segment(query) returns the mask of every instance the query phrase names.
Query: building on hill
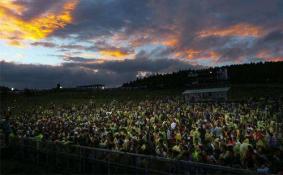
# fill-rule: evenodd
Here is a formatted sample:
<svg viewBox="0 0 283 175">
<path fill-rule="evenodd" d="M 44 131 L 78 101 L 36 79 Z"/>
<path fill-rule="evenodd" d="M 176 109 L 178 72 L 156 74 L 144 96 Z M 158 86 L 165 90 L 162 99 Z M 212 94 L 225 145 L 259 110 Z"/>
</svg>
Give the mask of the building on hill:
<svg viewBox="0 0 283 175">
<path fill-rule="evenodd" d="M 183 94 L 188 102 L 192 102 L 207 101 L 224 101 L 228 99 L 228 92 L 230 88 L 229 87 L 226 87 L 222 88 L 218 88 L 200 89 L 193 89 L 184 91 Z"/>
<path fill-rule="evenodd" d="M 187 81 L 186 86 L 192 88 L 211 87 L 228 86 L 226 85 L 230 82 L 227 80 L 229 80 L 227 68 L 219 68 L 215 69 L 210 69 L 193 72 L 189 72 L 187 76 L 188 80 Z"/>
<path fill-rule="evenodd" d="M 217 80 L 222 81 L 227 81 L 228 79 L 228 73 L 227 68 L 221 68 L 223 69 L 218 69 L 216 73 Z"/>
</svg>

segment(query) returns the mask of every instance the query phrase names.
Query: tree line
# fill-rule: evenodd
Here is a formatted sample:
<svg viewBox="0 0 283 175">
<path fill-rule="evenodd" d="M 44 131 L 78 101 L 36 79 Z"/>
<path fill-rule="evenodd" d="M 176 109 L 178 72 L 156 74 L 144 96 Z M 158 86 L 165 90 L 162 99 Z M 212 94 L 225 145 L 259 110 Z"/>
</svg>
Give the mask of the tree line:
<svg viewBox="0 0 283 175">
<path fill-rule="evenodd" d="M 200 85 L 219 84 L 223 83 L 223 82 L 231 84 L 283 84 L 283 62 L 260 62 L 256 63 L 233 65 L 226 66 L 196 70 L 179 70 L 181 71 L 165 74 L 157 74 L 142 78 L 137 78 L 136 80 L 128 82 L 123 84 L 122 87 L 127 88 L 178 88 L 187 87 L 196 84 Z M 227 69 L 228 79 L 225 81 L 217 79 L 217 71 Z"/>
</svg>

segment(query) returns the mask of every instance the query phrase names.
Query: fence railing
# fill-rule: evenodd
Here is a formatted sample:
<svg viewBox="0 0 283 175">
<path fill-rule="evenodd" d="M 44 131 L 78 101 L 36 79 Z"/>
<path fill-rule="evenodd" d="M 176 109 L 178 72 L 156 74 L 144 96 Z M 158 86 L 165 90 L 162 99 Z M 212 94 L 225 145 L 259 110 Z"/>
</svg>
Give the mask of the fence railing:
<svg viewBox="0 0 283 175">
<path fill-rule="evenodd" d="M 87 173 L 110 174 L 121 174 L 125 173 L 138 174 L 254 174 L 254 172 L 248 170 L 216 165 L 207 164 L 188 161 L 177 160 L 153 156 L 130 153 L 110 150 L 76 145 L 67 145 L 60 142 L 44 142 L 33 139 L 11 139 L 9 143 L 9 148 L 11 153 L 14 158 L 27 162 L 34 163 L 38 165 L 46 167 L 48 170 L 52 171 L 78 173 Z"/>
</svg>

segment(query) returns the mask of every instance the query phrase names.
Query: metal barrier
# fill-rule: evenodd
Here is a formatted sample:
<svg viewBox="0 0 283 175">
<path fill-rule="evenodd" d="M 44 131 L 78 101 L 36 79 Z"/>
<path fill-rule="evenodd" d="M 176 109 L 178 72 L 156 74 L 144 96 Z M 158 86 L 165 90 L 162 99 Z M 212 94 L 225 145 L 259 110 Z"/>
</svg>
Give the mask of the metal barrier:
<svg viewBox="0 0 283 175">
<path fill-rule="evenodd" d="M 12 139 L 10 142 L 9 147 L 14 157 L 23 161 L 37 164 L 45 167 L 52 172 L 84 173 L 111 174 L 190 174 L 255 174 L 255 172 L 243 169 L 240 169 L 223 166 L 199 163 L 195 162 L 176 160 L 152 156 L 130 153 L 104 149 L 74 145 L 67 145 L 59 142 L 43 142 L 32 139 Z"/>
</svg>

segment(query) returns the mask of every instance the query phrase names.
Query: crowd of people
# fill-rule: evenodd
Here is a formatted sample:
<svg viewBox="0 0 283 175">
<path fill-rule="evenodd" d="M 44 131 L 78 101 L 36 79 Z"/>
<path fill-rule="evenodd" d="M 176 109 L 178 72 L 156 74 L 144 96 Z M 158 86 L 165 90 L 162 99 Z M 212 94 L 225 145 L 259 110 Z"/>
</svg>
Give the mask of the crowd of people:
<svg viewBox="0 0 283 175">
<path fill-rule="evenodd" d="M 108 104 L 96 104 L 93 100 L 86 104 L 74 105 L 56 105 L 38 106 L 37 108 L 26 110 L 16 114 L 12 114 L 9 118 L 9 124 L 5 126 L 11 137 L 18 137 L 22 138 L 33 137 L 43 140 L 64 142 L 66 143 L 83 145 L 121 151 L 152 155 L 168 158 L 185 160 L 253 169 L 265 172 L 277 172 L 282 171 L 283 154 L 282 139 L 282 107 L 278 99 L 248 100 L 244 102 L 219 102 L 189 103 L 180 97 L 166 97 L 147 100 L 122 102 L 114 101 Z"/>
</svg>

